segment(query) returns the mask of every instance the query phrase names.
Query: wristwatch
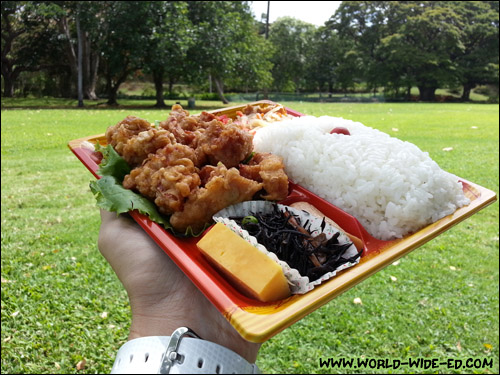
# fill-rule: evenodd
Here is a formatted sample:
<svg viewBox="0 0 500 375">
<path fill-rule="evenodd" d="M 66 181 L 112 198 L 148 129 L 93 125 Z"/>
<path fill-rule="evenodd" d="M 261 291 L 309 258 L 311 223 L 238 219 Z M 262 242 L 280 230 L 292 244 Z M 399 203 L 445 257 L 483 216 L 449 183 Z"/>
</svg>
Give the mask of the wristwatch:
<svg viewBox="0 0 500 375">
<path fill-rule="evenodd" d="M 235 352 L 220 345 L 200 338 L 197 334 L 187 327 L 180 327 L 173 332 L 171 336 L 153 336 L 134 339 L 127 342 L 118 351 L 111 373 L 116 374 L 220 374 L 228 373 L 241 374 L 256 374 L 261 373 L 255 364 L 251 364 Z"/>
</svg>

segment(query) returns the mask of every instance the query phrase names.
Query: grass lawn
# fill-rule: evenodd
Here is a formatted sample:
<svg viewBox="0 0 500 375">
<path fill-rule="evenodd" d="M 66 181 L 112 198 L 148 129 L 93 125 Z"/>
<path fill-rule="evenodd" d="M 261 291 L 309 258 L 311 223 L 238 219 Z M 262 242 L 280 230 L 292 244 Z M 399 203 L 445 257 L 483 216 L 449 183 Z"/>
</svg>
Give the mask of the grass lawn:
<svg viewBox="0 0 500 375">
<path fill-rule="evenodd" d="M 92 176 L 68 149 L 67 142 L 72 139 L 104 132 L 106 128 L 131 114 L 153 121 L 165 119 L 169 110 L 151 109 L 152 102 L 125 102 L 125 107 L 110 109 L 90 105 L 83 109 L 66 108 L 59 102 L 45 103 L 58 109 L 36 108 L 36 100 L 30 109 L 2 109 L 1 142 L 2 205 L 1 316 L 1 373 L 109 373 L 117 350 L 127 339 L 130 315 L 126 293 L 96 246 L 99 227 L 99 214 L 88 186 Z M 450 369 L 444 366 L 434 369 L 400 367 L 392 373 L 499 373 L 499 367 L 499 214 L 496 202 L 413 252 L 340 296 L 263 344 L 257 363 L 264 373 L 390 373 L 389 369 L 320 368 L 319 358 L 391 358 L 403 361 L 409 357 L 437 358 L 440 362 L 449 359 L 485 358 L 493 361 L 492 367 Z M 476 104 L 378 103 L 369 104 L 329 103 L 282 103 L 305 114 L 338 116 L 358 121 L 415 144 L 430 155 L 443 169 L 499 193 L 499 105 Z M 217 102 L 197 102 L 198 110 L 222 107 Z M 85 359 L 83 370 L 77 370 L 77 364 Z M 354 298 L 361 298 L 362 304 L 353 303 Z"/>
</svg>

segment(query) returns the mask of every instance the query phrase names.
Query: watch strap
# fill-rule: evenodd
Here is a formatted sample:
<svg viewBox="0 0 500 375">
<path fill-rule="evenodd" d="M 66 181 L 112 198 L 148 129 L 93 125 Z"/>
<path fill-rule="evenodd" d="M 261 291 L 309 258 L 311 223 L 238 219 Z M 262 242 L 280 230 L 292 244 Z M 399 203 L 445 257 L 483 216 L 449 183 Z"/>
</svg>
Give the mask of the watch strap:
<svg viewBox="0 0 500 375">
<path fill-rule="evenodd" d="M 111 373 L 116 374 L 133 373 L 131 374 L 149 373 L 194 374 L 243 373 L 255 374 L 260 372 L 256 365 L 250 363 L 233 351 L 215 343 L 198 338 L 191 330 L 183 327 L 178 329 L 170 336 L 153 336 L 134 339 L 127 342 L 118 351 Z M 196 337 L 186 337 L 190 335 Z"/>
</svg>

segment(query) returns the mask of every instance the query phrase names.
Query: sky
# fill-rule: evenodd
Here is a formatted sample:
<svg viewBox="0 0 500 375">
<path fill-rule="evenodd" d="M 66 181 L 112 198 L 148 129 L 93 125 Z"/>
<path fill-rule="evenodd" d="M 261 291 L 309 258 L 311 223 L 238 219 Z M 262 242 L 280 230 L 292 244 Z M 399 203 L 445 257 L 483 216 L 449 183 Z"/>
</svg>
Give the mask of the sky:
<svg viewBox="0 0 500 375">
<path fill-rule="evenodd" d="M 342 1 L 270 1 L 270 23 L 274 22 L 278 17 L 288 16 L 310 23 L 317 26 L 322 26 L 335 12 Z M 253 12 L 256 19 L 260 21 L 262 13 L 267 13 L 267 1 L 254 1 L 250 3 Z"/>
</svg>

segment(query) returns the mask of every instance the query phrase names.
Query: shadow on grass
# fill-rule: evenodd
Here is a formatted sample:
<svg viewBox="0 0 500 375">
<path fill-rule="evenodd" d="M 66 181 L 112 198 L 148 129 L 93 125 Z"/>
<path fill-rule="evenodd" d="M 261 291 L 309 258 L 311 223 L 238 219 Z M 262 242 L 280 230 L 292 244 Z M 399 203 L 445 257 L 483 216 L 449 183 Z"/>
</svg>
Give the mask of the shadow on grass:
<svg viewBox="0 0 500 375">
<path fill-rule="evenodd" d="M 115 105 L 109 105 L 105 103 L 92 103 L 86 104 L 82 107 L 78 107 L 76 104 L 70 103 L 55 103 L 31 102 L 24 103 L 16 100 L 16 102 L 6 103 L 2 102 L 1 110 L 36 110 L 43 109 L 66 110 L 121 110 L 125 109 L 134 110 L 163 110 L 170 111 L 172 106 L 177 103 L 181 105 L 186 110 L 194 112 L 201 111 L 209 111 L 236 105 L 236 103 L 231 103 L 227 104 L 211 102 L 205 103 L 198 103 L 192 108 L 188 108 L 187 103 L 177 102 L 168 103 L 163 107 L 158 107 L 150 103 L 127 103 Z"/>
</svg>

